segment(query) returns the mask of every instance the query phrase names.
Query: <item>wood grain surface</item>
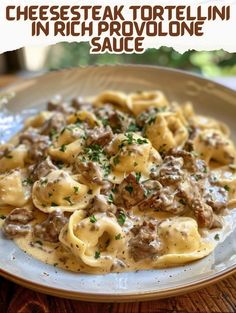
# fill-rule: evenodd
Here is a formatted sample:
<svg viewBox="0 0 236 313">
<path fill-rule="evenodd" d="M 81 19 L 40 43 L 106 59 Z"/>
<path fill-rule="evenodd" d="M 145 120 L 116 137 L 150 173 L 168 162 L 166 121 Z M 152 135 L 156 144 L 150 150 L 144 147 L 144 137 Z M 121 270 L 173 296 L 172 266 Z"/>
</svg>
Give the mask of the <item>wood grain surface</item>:
<svg viewBox="0 0 236 313">
<path fill-rule="evenodd" d="M 0 313 L 81 313 L 155 313 L 212 313 L 236 313 L 236 274 L 213 285 L 195 292 L 185 294 L 181 296 L 154 301 L 129 303 L 92 303 L 58 298 L 41 294 L 19 286 L 0 277 Z M 15 81 L 14 77 L 9 76 L 7 77 L 0 77 L 0 87 Z M 228 80 L 224 84 L 232 86 L 231 82 L 236 84 L 235 77 L 232 82 Z M 224 83 L 221 79 L 220 83 Z"/>
</svg>

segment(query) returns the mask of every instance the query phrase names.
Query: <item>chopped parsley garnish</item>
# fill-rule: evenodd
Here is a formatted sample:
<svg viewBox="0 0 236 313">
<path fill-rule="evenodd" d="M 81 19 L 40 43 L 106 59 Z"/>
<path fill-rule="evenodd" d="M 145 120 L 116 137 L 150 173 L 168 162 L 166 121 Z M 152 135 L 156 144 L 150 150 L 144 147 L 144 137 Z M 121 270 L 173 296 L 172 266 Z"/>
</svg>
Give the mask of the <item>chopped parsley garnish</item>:
<svg viewBox="0 0 236 313">
<path fill-rule="evenodd" d="M 71 202 L 70 196 L 65 197 L 63 199 L 69 203 L 71 205 L 73 205 L 72 200 Z"/>
<path fill-rule="evenodd" d="M 58 204 L 54 202 L 53 203 L 52 201 L 51 206 L 58 206 Z"/>
<path fill-rule="evenodd" d="M 95 216 L 93 215 L 91 216 L 90 217 L 90 222 L 93 223 L 97 222 L 97 220 Z"/>
<path fill-rule="evenodd" d="M 136 124 L 132 123 L 128 126 L 128 127 L 126 131 L 129 132 L 135 132 L 140 131 L 140 129 Z"/>
<path fill-rule="evenodd" d="M 127 185 L 125 188 L 125 190 L 129 192 L 131 194 L 133 191 L 133 186 L 131 185 Z"/>
<path fill-rule="evenodd" d="M 74 193 L 77 194 L 79 193 L 79 187 L 75 186 L 73 187 L 74 189 Z"/>
<path fill-rule="evenodd" d="M 227 184 L 226 186 L 225 184 L 224 189 L 229 192 L 230 190 L 230 188 Z"/>
<path fill-rule="evenodd" d="M 96 144 L 92 144 L 94 145 L 90 145 L 90 146 L 85 148 L 85 152 L 87 155 L 89 159 L 89 160 L 97 162 L 99 162 L 101 157 L 104 153 L 103 149 L 100 145 Z"/>
<path fill-rule="evenodd" d="M 148 143 L 146 139 L 144 139 L 138 138 L 137 141 L 138 144 L 141 144 Z"/>
<path fill-rule="evenodd" d="M 220 239 L 219 233 L 218 235 L 217 233 L 214 237 L 215 240 L 219 241 Z"/>
<path fill-rule="evenodd" d="M 114 195 L 110 194 L 108 196 L 108 203 L 113 203 L 114 201 L 113 196 Z"/>
<path fill-rule="evenodd" d="M 107 118 L 102 118 L 101 121 L 103 125 L 104 126 L 110 125 L 109 124 L 109 122 Z"/>
<path fill-rule="evenodd" d="M 120 212 L 118 216 L 117 220 L 120 225 L 124 225 L 126 218 L 126 216 L 124 212 Z"/>
<path fill-rule="evenodd" d="M 100 252 L 98 251 L 96 251 L 94 256 L 95 258 L 96 259 L 100 258 Z"/>
<path fill-rule="evenodd" d="M 131 145 L 133 143 L 134 139 L 133 138 L 133 134 L 131 133 L 132 134 L 129 133 L 125 135 L 127 138 L 128 139 L 123 141 L 126 141 L 128 145 Z"/>
<path fill-rule="evenodd" d="M 33 183 L 33 181 L 29 178 L 28 178 L 24 180 L 23 179 L 22 184 L 25 186 L 32 185 Z"/>
<path fill-rule="evenodd" d="M 0 219 L 2 219 L 2 220 L 6 219 L 6 216 L 4 215 L 0 215 Z"/>
<path fill-rule="evenodd" d="M 66 145 L 64 144 L 60 147 L 59 151 L 64 152 L 66 151 Z"/>
<path fill-rule="evenodd" d="M 135 175 L 136 177 L 136 181 L 139 182 L 141 177 L 141 172 L 137 172 Z"/>
<path fill-rule="evenodd" d="M 104 176 L 106 177 L 110 174 L 111 170 L 111 168 L 110 164 L 103 164 L 102 167 L 104 171 Z"/>
<path fill-rule="evenodd" d="M 120 240 L 121 238 L 121 234 L 120 233 L 115 236 L 115 240 Z"/>
<path fill-rule="evenodd" d="M 117 156 L 113 158 L 113 164 L 116 165 L 120 162 L 119 156 Z"/>
</svg>

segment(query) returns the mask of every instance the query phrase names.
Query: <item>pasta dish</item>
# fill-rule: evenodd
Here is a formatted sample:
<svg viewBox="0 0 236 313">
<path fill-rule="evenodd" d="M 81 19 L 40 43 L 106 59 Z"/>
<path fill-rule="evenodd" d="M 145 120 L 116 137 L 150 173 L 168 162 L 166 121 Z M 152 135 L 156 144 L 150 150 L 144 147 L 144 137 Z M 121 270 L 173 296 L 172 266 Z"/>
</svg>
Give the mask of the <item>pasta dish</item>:
<svg viewBox="0 0 236 313">
<path fill-rule="evenodd" d="M 130 271 L 178 266 L 204 257 L 210 254 L 221 239 L 221 234 L 226 224 L 225 217 L 229 215 L 236 202 L 235 148 L 226 125 L 212 118 L 196 114 L 191 103 L 180 104 L 169 101 L 161 91 L 139 91 L 128 94 L 116 91 L 105 91 L 95 97 L 88 99 L 79 98 L 68 100 L 58 97 L 48 102 L 46 109 L 27 119 L 22 130 L 8 142 L 0 145 L 0 224 L 5 240 L 13 239 L 20 248 L 34 257 L 46 263 L 76 272 L 99 273 Z"/>
</svg>

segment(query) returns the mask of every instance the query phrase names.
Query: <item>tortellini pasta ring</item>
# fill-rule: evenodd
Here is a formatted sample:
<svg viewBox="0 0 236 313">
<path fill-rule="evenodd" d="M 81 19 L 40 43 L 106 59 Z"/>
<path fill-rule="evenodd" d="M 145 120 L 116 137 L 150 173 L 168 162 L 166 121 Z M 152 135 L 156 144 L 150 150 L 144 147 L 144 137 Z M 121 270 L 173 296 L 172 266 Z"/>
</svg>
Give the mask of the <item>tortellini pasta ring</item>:
<svg viewBox="0 0 236 313">
<path fill-rule="evenodd" d="M 80 210 L 74 212 L 71 216 L 67 225 L 65 225 L 60 234 L 59 240 L 66 246 L 68 247 L 75 256 L 80 257 L 85 264 L 92 267 L 105 268 L 109 269 L 112 265 L 116 257 L 117 252 L 123 250 L 125 241 L 122 229 L 115 219 L 109 217 L 104 213 L 95 214 L 93 222 L 92 224 L 90 217 L 85 218 L 85 212 Z M 119 238 L 117 241 L 117 235 Z"/>
<path fill-rule="evenodd" d="M 39 210 L 44 212 L 49 213 L 55 210 L 70 212 L 74 212 L 75 210 L 85 208 L 94 193 L 88 194 L 88 187 L 76 181 L 66 172 L 62 170 L 54 170 L 44 177 L 34 183 L 32 193 L 32 199 L 34 204 Z"/>
<path fill-rule="evenodd" d="M 105 104 L 111 104 L 119 107 L 125 109 L 130 109 L 127 96 L 125 93 L 121 92 L 113 91 L 109 90 L 102 93 L 94 99 L 93 104 L 94 102 L 94 105 L 99 107 L 104 105 Z"/>
<path fill-rule="evenodd" d="M 137 171 L 144 172 L 147 170 L 148 164 L 150 160 L 150 155 L 152 147 L 149 140 L 137 134 L 130 133 L 126 135 L 121 134 L 117 136 L 111 144 L 111 146 L 114 152 L 114 156 L 111 159 L 111 164 L 114 170 L 120 172 L 124 172 L 128 173 L 133 171 Z"/>
<path fill-rule="evenodd" d="M 188 137 L 188 133 L 187 129 L 181 120 L 178 116 L 178 113 L 158 113 L 156 116 L 155 121 L 146 127 L 146 136 L 151 142 L 154 148 L 161 152 L 161 150 L 167 151 L 172 148 L 176 147 L 183 146 L 186 141 Z"/>
<path fill-rule="evenodd" d="M 168 106 L 169 104 L 165 96 L 162 92 L 158 91 L 143 91 L 141 92 L 133 93 L 128 96 L 128 105 L 131 110 L 136 116 L 147 109 L 152 107 L 159 108 L 163 108 Z"/>
<path fill-rule="evenodd" d="M 30 192 L 29 187 L 25 186 L 24 183 L 24 179 L 26 178 L 24 174 L 21 170 L 17 169 L 18 170 L 13 170 L 10 172 L 6 174 L 0 175 L 0 206 L 4 205 L 8 205 L 17 207 L 21 207 L 27 203 L 30 197 Z"/>
<path fill-rule="evenodd" d="M 25 122 L 25 127 L 27 128 L 31 126 L 32 127 L 37 128 L 43 125 L 45 121 L 49 120 L 52 116 L 55 113 L 47 111 L 43 111 L 36 115 L 37 116 L 29 117 Z"/>
<path fill-rule="evenodd" d="M 210 253 L 215 247 L 215 243 L 211 242 L 204 241 L 201 237 L 198 231 L 198 227 L 197 223 L 194 219 L 187 217 L 176 217 L 167 219 L 160 223 L 158 230 L 158 234 L 161 240 L 164 244 L 165 250 L 163 251 L 163 255 L 158 258 L 155 262 L 156 267 L 165 265 L 171 266 L 179 264 L 183 264 L 202 258 Z"/>
<path fill-rule="evenodd" d="M 208 163 L 211 161 L 215 161 L 220 163 L 224 165 L 231 164 L 235 162 L 235 148 L 233 142 L 224 135 L 221 131 L 213 129 L 206 129 L 198 133 L 196 137 L 193 142 L 194 146 L 194 150 L 198 153 L 200 157 Z"/>
<path fill-rule="evenodd" d="M 71 115 L 67 118 L 67 122 L 70 124 L 84 122 L 88 123 L 90 127 L 100 126 L 102 125 L 100 121 L 99 120 L 98 121 L 96 117 L 93 113 L 86 111 L 84 111 L 80 110 L 82 111 L 77 111 L 76 113 Z"/>
</svg>

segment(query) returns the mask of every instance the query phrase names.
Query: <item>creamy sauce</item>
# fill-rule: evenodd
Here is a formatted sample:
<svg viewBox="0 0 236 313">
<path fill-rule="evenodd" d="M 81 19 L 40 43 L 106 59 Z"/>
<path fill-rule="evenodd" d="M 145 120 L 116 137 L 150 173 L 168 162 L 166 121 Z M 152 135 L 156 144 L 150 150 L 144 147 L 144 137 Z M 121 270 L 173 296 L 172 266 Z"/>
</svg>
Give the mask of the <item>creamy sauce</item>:
<svg viewBox="0 0 236 313">
<path fill-rule="evenodd" d="M 75 272 L 85 272 L 101 274 L 112 271 L 116 272 L 133 271 L 144 269 L 170 267 L 190 262 L 205 256 L 209 254 L 214 249 L 214 243 L 206 241 L 201 244 L 196 251 L 184 254 L 174 253 L 162 256 L 153 260 L 147 259 L 136 262 L 131 257 L 128 252 L 128 247 L 125 245 L 125 249 L 118 254 L 113 266 L 112 269 L 107 268 L 107 269 L 95 268 L 88 266 L 82 262 L 80 258 L 76 257 L 59 242 L 57 243 L 50 243 L 33 237 L 31 232 L 27 236 L 14 239 L 15 243 L 24 251 L 33 257 L 47 264 L 50 264 L 56 267 Z M 46 214 L 36 211 L 35 214 L 35 218 L 32 224 L 40 223 L 46 218 Z M 172 216 L 170 214 L 163 212 L 155 212 L 155 218 L 162 220 L 167 220 L 165 219 Z M 130 238 L 128 232 L 133 224 L 132 219 L 129 219 L 126 223 L 125 231 L 127 236 L 127 242 Z M 143 219 L 143 215 L 139 212 L 135 210 L 135 219 Z M 6 215 L 9 213 L 9 209 L 1 209 L 2 215 Z M 169 236 L 175 240 L 173 235 L 170 232 Z M 0 218 L 0 226 L 4 220 Z M 151 214 L 151 212 L 146 212 L 147 216 Z"/>
</svg>

